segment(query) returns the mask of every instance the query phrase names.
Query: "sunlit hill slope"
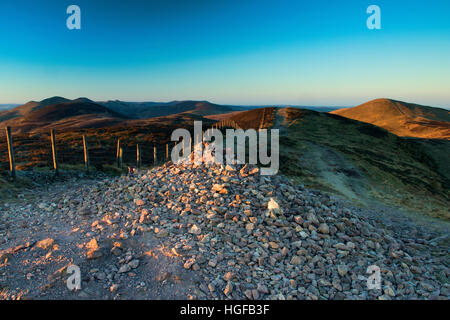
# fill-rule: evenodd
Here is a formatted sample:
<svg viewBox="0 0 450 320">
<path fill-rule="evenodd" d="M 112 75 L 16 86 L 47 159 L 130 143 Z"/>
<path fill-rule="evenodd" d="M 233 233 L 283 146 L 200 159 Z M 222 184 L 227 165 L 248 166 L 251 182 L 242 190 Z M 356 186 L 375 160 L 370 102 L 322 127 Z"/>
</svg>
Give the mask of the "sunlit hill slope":
<svg viewBox="0 0 450 320">
<path fill-rule="evenodd" d="M 448 110 L 409 103 L 388 99 L 376 99 L 352 108 L 339 109 L 331 112 L 332 114 L 336 114 L 344 117 L 373 124 L 383 128 L 399 136 L 410 137 L 445 139 L 450 140 L 450 113 Z"/>
</svg>

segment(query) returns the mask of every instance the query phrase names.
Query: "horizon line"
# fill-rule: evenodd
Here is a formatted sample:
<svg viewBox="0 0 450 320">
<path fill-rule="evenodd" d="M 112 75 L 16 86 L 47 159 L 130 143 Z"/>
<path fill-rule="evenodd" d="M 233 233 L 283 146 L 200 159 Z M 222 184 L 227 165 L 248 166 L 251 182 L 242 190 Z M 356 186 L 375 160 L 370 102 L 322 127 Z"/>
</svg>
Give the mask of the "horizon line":
<svg viewBox="0 0 450 320">
<path fill-rule="evenodd" d="M 80 96 L 76 98 L 67 98 L 63 96 L 54 95 L 40 100 L 30 100 L 26 102 L 20 103 L 15 102 L 7 103 L 0 103 L 0 106 L 7 106 L 9 105 L 17 107 L 31 102 L 40 102 L 44 100 L 58 97 L 68 99 L 68 100 L 87 99 L 97 103 L 102 102 L 113 102 L 115 101 L 129 103 L 159 103 L 182 102 L 186 101 L 205 102 L 226 106 L 249 107 L 306 107 L 325 108 L 329 107 L 336 108 L 348 108 L 355 107 L 360 105 L 374 100 L 383 99 L 403 102 L 405 103 L 416 104 L 429 107 L 445 109 L 450 111 L 450 106 L 435 106 L 428 104 L 424 104 L 413 102 L 407 102 L 407 101 L 390 98 L 385 98 L 385 97 L 366 100 L 363 102 L 353 105 L 344 105 L 322 104 L 306 104 L 284 103 L 245 104 L 235 103 L 218 103 L 211 100 L 205 99 L 176 99 L 164 101 L 165 100 L 139 100 L 103 99 L 95 100 L 88 98 L 85 96 Z"/>
</svg>

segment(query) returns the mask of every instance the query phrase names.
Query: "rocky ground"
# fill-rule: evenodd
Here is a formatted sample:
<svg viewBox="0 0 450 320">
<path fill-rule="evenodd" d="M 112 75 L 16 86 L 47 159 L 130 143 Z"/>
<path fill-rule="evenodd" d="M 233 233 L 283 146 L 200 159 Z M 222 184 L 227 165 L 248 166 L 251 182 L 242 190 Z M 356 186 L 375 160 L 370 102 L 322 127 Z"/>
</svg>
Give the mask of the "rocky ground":
<svg viewBox="0 0 450 320">
<path fill-rule="evenodd" d="M 0 298 L 7 299 L 346 299 L 446 299 L 450 298 L 449 267 L 449 225 L 429 220 L 420 221 L 397 210 L 381 208 L 365 209 L 355 208 L 345 201 L 295 185 L 282 176 L 260 176 L 258 168 L 247 166 L 200 166 L 169 163 L 161 167 L 115 178 L 79 179 L 52 184 L 48 189 L 36 190 L 32 200 L 10 201 L 0 205 Z M 67 275 L 66 268 L 71 264 L 80 266 L 82 278 L 81 290 L 71 291 L 66 286 Z M 379 266 L 381 273 L 381 289 L 367 289 L 368 266 Z"/>
</svg>

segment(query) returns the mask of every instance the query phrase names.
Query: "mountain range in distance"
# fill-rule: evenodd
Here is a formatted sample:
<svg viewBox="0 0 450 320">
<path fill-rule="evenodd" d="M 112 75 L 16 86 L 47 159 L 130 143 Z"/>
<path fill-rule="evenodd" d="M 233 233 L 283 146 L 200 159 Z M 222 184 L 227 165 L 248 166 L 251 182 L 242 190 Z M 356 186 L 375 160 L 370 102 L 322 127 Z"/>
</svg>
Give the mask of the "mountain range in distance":
<svg viewBox="0 0 450 320">
<path fill-rule="evenodd" d="M 142 103 L 117 101 L 95 102 L 87 98 L 80 98 L 72 100 L 61 97 L 52 97 L 38 102 L 32 101 L 9 110 L 0 111 L 0 126 L 11 126 L 14 132 L 21 132 L 19 133 L 42 131 L 52 128 L 60 130 L 68 130 L 84 128 L 96 128 L 118 126 L 147 125 L 153 122 L 168 122 L 175 123 L 183 119 L 187 121 L 195 119 L 200 120 L 206 115 L 231 112 L 242 109 L 219 105 L 203 101 L 174 101 L 165 103 L 153 102 L 146 102 Z"/>
<path fill-rule="evenodd" d="M 102 101 L 93 101 L 87 98 L 80 98 L 72 100 L 56 96 L 39 101 L 31 101 L 23 105 L 6 110 L 0 111 L 0 123 L 1 127 L 10 126 L 17 132 L 33 132 L 46 130 L 50 128 L 68 130 L 86 128 L 101 128 L 115 126 L 148 125 L 156 122 L 173 124 L 199 120 L 218 121 L 229 118 L 238 118 L 239 114 L 247 110 L 256 110 L 262 106 L 244 106 L 222 105 L 204 101 L 195 101 L 191 100 L 163 102 L 128 102 L 116 100 Z M 399 136 L 450 140 L 450 111 L 443 109 L 415 104 L 389 99 L 376 99 L 354 107 L 347 108 L 327 107 L 290 106 L 289 108 L 313 110 L 372 124 L 385 129 Z M 280 109 L 288 106 L 270 106 Z"/>
<path fill-rule="evenodd" d="M 234 113 L 262 107 L 250 106 L 218 105 L 207 101 L 195 101 L 191 100 L 162 102 L 128 102 L 116 100 L 102 101 L 94 101 L 83 97 L 72 100 L 62 97 L 55 96 L 41 101 L 31 101 L 20 106 L 9 105 L 9 109 L 0 111 L 0 125 L 5 126 L 11 126 L 15 132 L 33 132 L 46 130 L 50 127 L 67 130 L 85 128 L 96 128 L 114 126 L 145 125 L 158 121 L 175 123 L 181 119 L 185 121 L 210 118 L 210 121 L 215 121 L 214 116 Z M 317 111 L 330 111 L 318 106 Z"/>
<path fill-rule="evenodd" d="M 21 106 L 44 106 L 52 104 L 68 102 L 70 101 L 83 100 L 100 104 L 112 109 L 112 110 L 126 114 L 132 113 L 132 117 L 139 118 L 143 118 L 147 117 L 146 111 L 147 112 L 149 108 L 160 108 L 186 105 L 193 102 L 202 103 L 211 103 L 207 101 L 181 100 L 175 100 L 167 102 L 155 102 L 151 101 L 147 102 L 133 102 L 117 100 L 99 101 L 95 101 L 85 98 L 80 98 L 72 100 L 56 96 L 45 99 L 39 102 L 35 101 L 31 101 L 22 105 L 23 104 L 0 104 L 0 111 L 3 111 L 15 108 Z M 328 112 L 342 108 L 346 108 L 347 106 L 338 107 L 326 106 L 314 106 L 292 105 L 230 105 L 226 104 L 221 106 L 233 109 L 234 110 L 248 110 L 267 107 L 278 107 L 282 108 L 287 107 L 298 108 L 324 112 Z"/>
</svg>

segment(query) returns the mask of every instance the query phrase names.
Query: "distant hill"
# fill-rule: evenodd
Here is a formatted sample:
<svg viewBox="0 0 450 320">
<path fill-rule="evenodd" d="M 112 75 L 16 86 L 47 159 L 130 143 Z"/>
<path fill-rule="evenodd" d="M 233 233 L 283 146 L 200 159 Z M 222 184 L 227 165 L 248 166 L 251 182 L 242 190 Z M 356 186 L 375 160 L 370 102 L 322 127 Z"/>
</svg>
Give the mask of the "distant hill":
<svg viewBox="0 0 450 320">
<path fill-rule="evenodd" d="M 176 103 L 175 101 L 171 102 L 128 102 L 117 100 L 111 100 L 105 101 L 96 102 L 110 109 L 122 114 L 127 114 L 129 117 L 137 119 L 142 119 L 150 117 L 154 114 L 158 114 L 158 111 L 152 109 L 155 108 L 161 108 L 168 107 Z"/>
<path fill-rule="evenodd" d="M 21 104 L 0 104 L 0 111 L 5 110 L 11 109 L 16 107 L 20 105 Z"/>
<path fill-rule="evenodd" d="M 219 120 L 226 118 L 233 112 L 236 114 L 241 111 L 245 111 L 267 107 L 287 107 L 283 105 L 271 106 L 250 106 L 228 105 L 220 105 L 205 101 L 194 101 L 190 100 L 182 101 L 158 102 L 127 102 L 118 100 L 111 101 L 97 102 L 119 113 L 126 114 L 135 119 L 143 119 L 164 116 L 186 112 L 203 116 L 210 119 Z M 333 107 L 325 107 L 293 106 L 293 108 L 300 108 L 313 110 L 321 112 L 330 112 L 339 108 Z"/>
<path fill-rule="evenodd" d="M 333 111 L 330 113 L 352 119 L 376 125 L 385 129 L 399 136 L 410 137 L 446 139 L 450 141 L 450 113 L 448 110 L 388 99 L 376 99 L 352 108 L 346 108 Z"/>
<path fill-rule="evenodd" d="M 119 119 L 124 118 L 137 120 L 142 119 L 158 118 L 181 114 L 205 117 L 211 120 L 219 120 L 230 117 L 232 114 L 237 116 L 239 112 L 262 108 L 257 106 L 246 106 L 224 105 L 215 104 L 207 101 L 196 101 L 192 100 L 161 102 L 130 102 L 117 100 L 99 101 L 93 101 L 87 98 L 80 98 L 73 100 L 62 97 L 56 96 L 39 101 L 31 101 L 25 104 L 8 110 L 0 111 L 0 123 L 8 121 L 8 125 L 14 126 L 26 124 L 30 125 L 32 120 L 37 126 L 39 121 L 59 121 L 64 119 L 65 125 L 76 123 L 78 127 L 84 125 L 79 122 L 83 119 L 87 121 L 85 125 L 91 125 L 94 117 L 87 117 L 88 114 L 103 114 L 101 124 L 106 125 L 108 121 L 103 120 L 107 114 L 110 117 Z M 303 107 L 305 108 L 323 112 L 327 112 L 336 109 L 331 107 Z M 76 121 L 68 121 L 67 119 L 72 117 L 77 117 Z M 106 108 L 102 110 L 99 106 Z M 98 124 L 95 120 L 94 123 Z"/>
<path fill-rule="evenodd" d="M 192 119 L 205 120 L 208 124 L 211 120 L 203 119 L 204 116 L 229 113 L 237 110 L 231 106 L 225 106 L 211 103 L 207 101 L 189 101 L 153 102 L 129 102 L 117 101 L 95 102 L 87 98 L 80 98 L 72 100 L 61 97 L 52 97 L 39 102 L 32 101 L 12 109 L 0 112 L 0 127 L 11 126 L 14 132 L 30 132 L 43 131 L 52 128 L 66 130 L 84 128 L 95 128 L 115 126 L 127 126 L 152 124 L 156 121 L 174 123 L 184 123 Z"/>
<path fill-rule="evenodd" d="M 10 110 L 0 112 L 0 124 L 2 127 L 7 126 L 11 126 L 14 132 L 23 132 L 45 130 L 51 127 L 58 128 L 76 128 L 91 127 L 108 126 L 116 124 L 121 121 L 128 119 L 128 117 L 109 109 L 86 98 L 80 98 L 73 100 L 60 97 L 52 97 L 39 102 L 31 101 L 23 105 Z"/>
<path fill-rule="evenodd" d="M 234 111 L 234 110 L 236 110 L 229 106 L 224 106 L 216 104 L 211 103 L 206 101 L 200 102 L 185 101 L 178 104 L 176 106 L 180 107 L 184 107 L 189 109 L 187 113 L 204 116 L 217 114 L 221 114 Z"/>
<path fill-rule="evenodd" d="M 58 121 L 68 118 L 84 115 L 100 115 L 113 118 L 128 118 L 123 115 L 98 104 L 84 99 L 77 99 L 72 101 L 48 105 L 30 112 L 24 116 L 27 121 L 41 122 Z"/>
<path fill-rule="evenodd" d="M 259 109 L 271 107 L 280 108 L 289 108 L 304 109 L 316 111 L 321 112 L 329 112 L 343 108 L 344 107 L 326 106 L 311 106 L 291 105 L 283 105 L 277 104 L 275 105 L 269 105 L 249 106 L 234 106 L 235 109 L 240 108 L 242 112 L 243 111 L 246 110 Z"/>
<path fill-rule="evenodd" d="M 25 116 L 36 110 L 50 105 L 68 102 L 71 100 L 61 97 L 56 96 L 49 98 L 45 99 L 39 102 L 31 101 L 23 105 L 17 106 L 13 109 L 0 112 L 0 122 L 3 121 L 20 117 Z"/>
<path fill-rule="evenodd" d="M 119 113 L 126 114 L 135 119 L 142 119 L 165 116 L 187 112 L 198 115 L 211 115 L 230 112 L 236 110 L 231 107 L 214 104 L 207 101 L 182 101 L 160 102 L 125 102 L 116 100 L 114 101 L 98 102 L 106 107 Z"/>
</svg>

